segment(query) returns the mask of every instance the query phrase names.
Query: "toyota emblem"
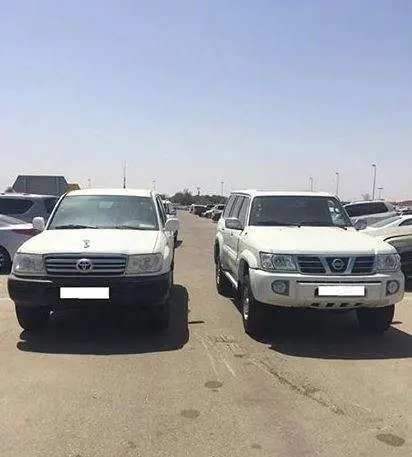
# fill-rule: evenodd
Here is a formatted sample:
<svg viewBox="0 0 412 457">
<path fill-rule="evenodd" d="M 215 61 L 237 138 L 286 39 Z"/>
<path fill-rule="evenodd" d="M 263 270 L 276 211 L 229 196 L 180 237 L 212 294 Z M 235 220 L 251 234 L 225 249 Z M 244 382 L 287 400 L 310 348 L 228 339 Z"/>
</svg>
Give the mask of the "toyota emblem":
<svg viewBox="0 0 412 457">
<path fill-rule="evenodd" d="M 341 271 L 345 268 L 345 264 L 344 260 L 340 259 L 341 258 L 337 258 L 332 261 L 332 266 L 335 271 Z"/>
<path fill-rule="evenodd" d="M 93 266 L 92 261 L 86 258 L 81 258 L 83 259 L 79 259 L 76 263 L 76 266 L 77 270 L 83 273 L 87 273 L 91 271 L 93 268 Z"/>
</svg>

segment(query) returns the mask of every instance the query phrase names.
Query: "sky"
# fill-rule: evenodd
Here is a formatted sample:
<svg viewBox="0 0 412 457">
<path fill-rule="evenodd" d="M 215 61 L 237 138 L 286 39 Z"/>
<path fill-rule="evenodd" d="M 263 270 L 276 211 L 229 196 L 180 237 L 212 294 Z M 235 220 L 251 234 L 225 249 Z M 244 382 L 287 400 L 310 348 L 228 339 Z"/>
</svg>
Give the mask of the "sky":
<svg viewBox="0 0 412 457">
<path fill-rule="evenodd" d="M 153 187 L 169 195 L 184 188 L 205 193 L 220 193 L 223 180 L 225 193 L 242 188 L 308 190 L 313 176 L 314 190 L 336 192 L 336 171 L 340 177 L 339 194 L 344 200 L 360 199 L 362 194 L 372 193 L 373 162 L 377 170 L 376 188 L 382 187 L 382 197 L 398 200 L 412 197 L 412 2 L 408 0 L 172 0 L 61 0 L 0 0 L 0 192 L 13 183 L 18 174 L 62 174 L 71 182 L 98 187 L 121 187 L 124 166 L 126 162 L 128 187 Z"/>
</svg>

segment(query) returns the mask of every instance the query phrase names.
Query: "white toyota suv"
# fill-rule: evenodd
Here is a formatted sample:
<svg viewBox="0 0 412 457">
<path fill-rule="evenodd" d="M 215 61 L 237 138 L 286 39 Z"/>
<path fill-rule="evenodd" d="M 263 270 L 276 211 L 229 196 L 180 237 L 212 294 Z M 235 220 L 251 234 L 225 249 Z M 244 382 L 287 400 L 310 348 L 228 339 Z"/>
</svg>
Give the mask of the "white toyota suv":
<svg viewBox="0 0 412 457">
<path fill-rule="evenodd" d="M 339 200 L 327 193 L 241 191 L 232 193 L 217 227 L 214 251 L 216 270 L 216 284 L 219 294 L 228 295 L 234 291 L 240 302 L 245 329 L 249 334 L 258 332 L 261 324 L 263 306 L 268 305 L 294 308 L 301 307 L 328 310 L 356 310 L 360 325 L 365 329 L 381 333 L 388 329 L 392 322 L 394 313 L 394 304 L 402 300 L 404 293 L 404 278 L 400 268 L 400 258 L 392 246 L 356 230 Z"/>
<path fill-rule="evenodd" d="M 116 306 L 148 307 L 150 322 L 154 329 L 162 330 L 167 327 L 169 315 L 169 297 L 173 283 L 174 255 L 174 232 L 178 230 L 178 220 L 166 216 L 161 197 L 149 190 L 117 189 L 88 189 L 71 191 L 60 198 L 46 225 L 43 218 L 33 218 L 33 224 L 41 233 L 22 244 L 14 256 L 11 274 L 8 279 L 8 293 L 14 302 L 18 321 L 23 329 L 34 330 L 46 324 L 51 311 L 65 308 L 89 306 L 93 304 L 112 303 Z"/>
</svg>

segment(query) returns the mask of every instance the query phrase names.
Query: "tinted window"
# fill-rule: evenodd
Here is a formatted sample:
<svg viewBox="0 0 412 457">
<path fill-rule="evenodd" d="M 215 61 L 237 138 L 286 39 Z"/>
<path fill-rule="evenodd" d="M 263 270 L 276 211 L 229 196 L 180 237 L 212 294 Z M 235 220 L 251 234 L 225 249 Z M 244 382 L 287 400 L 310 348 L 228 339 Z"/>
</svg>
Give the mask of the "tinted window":
<svg viewBox="0 0 412 457">
<path fill-rule="evenodd" d="M 404 221 L 399 225 L 403 226 L 412 225 L 412 218 L 410 219 L 408 219 Z"/>
<path fill-rule="evenodd" d="M 247 212 L 249 207 L 250 201 L 250 199 L 246 197 L 243 200 L 243 202 L 241 208 L 240 207 L 238 218 L 241 222 L 243 226 L 245 225 L 246 221 Z"/>
<path fill-rule="evenodd" d="M 351 223 L 338 200 L 333 198 L 321 197 L 293 196 L 264 196 L 260 197 L 255 197 L 252 204 L 249 220 L 249 225 L 274 226 L 300 225 L 311 226 L 352 226 Z"/>
<path fill-rule="evenodd" d="M 245 197 L 241 196 L 237 196 L 237 197 L 234 203 L 230 212 L 229 217 L 233 217 L 237 218 L 239 213 L 239 211 Z"/>
<path fill-rule="evenodd" d="M 159 212 L 160 213 L 160 217 L 163 225 L 164 225 L 167 219 L 167 218 L 164 205 L 162 202 L 163 201 L 159 198 L 156 198 L 157 203 Z"/>
<path fill-rule="evenodd" d="M 387 206 L 382 202 L 372 202 L 370 203 L 366 203 L 354 204 L 345 206 L 345 208 L 348 213 L 350 217 L 354 217 L 366 215 L 376 214 L 388 212 Z"/>
<path fill-rule="evenodd" d="M 67 196 L 62 200 L 53 217 L 50 224 L 49 229 L 68 228 L 81 228 L 81 226 L 96 228 L 119 229 L 154 230 L 158 230 L 158 219 L 153 199 L 149 197 L 111 195 L 82 195 L 80 196 Z"/>
<path fill-rule="evenodd" d="M 227 218 L 230 212 L 234 202 L 236 198 L 236 195 L 231 195 L 225 208 L 223 215 L 224 218 Z"/>
<path fill-rule="evenodd" d="M 45 199 L 44 202 L 46 208 L 46 212 L 49 214 L 51 213 L 54 208 L 55 205 L 57 201 L 57 198 L 47 198 L 49 199 Z"/>
<path fill-rule="evenodd" d="M 0 214 L 23 214 L 27 212 L 33 205 L 33 201 L 26 199 L 19 199 L 7 197 L 8 198 L 0 198 Z"/>
</svg>

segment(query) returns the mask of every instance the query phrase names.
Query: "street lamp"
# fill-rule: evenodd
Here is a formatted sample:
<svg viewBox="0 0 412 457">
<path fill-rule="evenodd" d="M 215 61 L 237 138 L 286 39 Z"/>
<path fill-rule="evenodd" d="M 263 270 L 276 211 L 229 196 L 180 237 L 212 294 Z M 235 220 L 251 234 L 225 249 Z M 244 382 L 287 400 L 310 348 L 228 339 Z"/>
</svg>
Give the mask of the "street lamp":
<svg viewBox="0 0 412 457">
<path fill-rule="evenodd" d="M 223 198 L 224 192 L 224 181 L 221 181 L 221 195 Z"/>
<path fill-rule="evenodd" d="M 378 198 L 380 201 L 382 197 L 382 193 L 383 187 L 378 187 L 379 192 L 378 197 Z"/>
<path fill-rule="evenodd" d="M 310 191 L 313 192 L 314 183 L 313 178 L 312 176 L 309 177 L 310 185 Z"/>
<path fill-rule="evenodd" d="M 156 180 L 153 180 L 152 182 L 153 186 L 153 190 L 156 191 Z"/>
<path fill-rule="evenodd" d="M 373 170 L 374 168 L 373 179 L 373 183 L 372 196 L 372 200 L 376 199 L 375 198 L 375 194 L 376 180 L 376 172 L 377 168 L 376 164 L 372 164 Z"/>
<path fill-rule="evenodd" d="M 339 176 L 340 178 L 339 172 L 335 172 L 336 178 L 336 197 L 339 197 Z"/>
</svg>

